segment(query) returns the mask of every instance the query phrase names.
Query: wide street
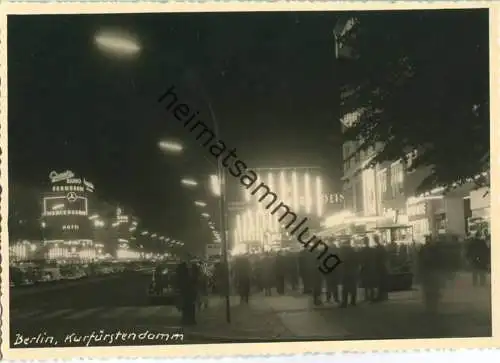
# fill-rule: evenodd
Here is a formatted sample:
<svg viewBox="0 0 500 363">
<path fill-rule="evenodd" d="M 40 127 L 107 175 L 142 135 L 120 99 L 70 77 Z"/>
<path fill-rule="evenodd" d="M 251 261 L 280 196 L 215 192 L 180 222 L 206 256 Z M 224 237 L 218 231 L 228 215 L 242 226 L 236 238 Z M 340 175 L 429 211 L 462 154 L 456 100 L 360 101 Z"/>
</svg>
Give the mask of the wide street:
<svg viewBox="0 0 500 363">
<path fill-rule="evenodd" d="M 85 345 L 84 336 L 94 334 L 98 337 L 87 344 L 93 346 L 201 343 L 284 340 L 331 340 L 487 336 L 491 334 L 491 307 L 489 287 L 475 288 L 471 286 L 468 274 L 459 276 L 444 290 L 442 308 L 439 315 L 430 317 L 424 314 L 419 290 L 391 294 L 389 303 L 371 304 L 361 302 L 354 308 L 340 309 L 330 304 L 313 308 L 309 298 L 298 293 L 289 292 L 284 296 L 265 297 L 260 294 L 253 295 L 249 306 L 240 306 L 236 297 L 232 298 L 232 322 L 230 326 L 226 325 L 222 300 L 218 297 L 211 298 L 209 309 L 200 313 L 197 326 L 186 331 L 179 328 L 180 313 L 173 307 L 148 305 L 146 292 L 151 272 L 143 271 L 74 282 L 68 285 L 50 289 L 39 287 L 22 290 L 12 289 L 11 298 L 15 307 L 10 312 L 11 320 L 10 339 L 12 347 L 27 347 L 21 340 L 28 338 L 34 338 L 28 346 L 53 346 L 56 340 L 59 346 Z M 123 336 L 133 332 L 138 336 Z"/>
<path fill-rule="evenodd" d="M 20 290 L 12 289 L 11 296 L 11 304 L 14 308 L 10 310 L 11 321 L 10 338 L 12 345 L 16 340 L 16 334 L 20 334 L 24 337 L 33 337 L 41 333 L 57 337 L 58 342 L 62 345 L 68 333 L 77 333 L 83 335 L 96 331 L 103 330 L 110 334 L 117 331 L 141 333 L 147 330 L 162 333 L 176 333 L 179 320 L 179 315 L 175 308 L 167 306 L 149 306 L 147 299 L 147 288 L 151 278 L 151 271 L 142 271 L 73 282 L 60 286 L 48 287 L 37 287 Z M 134 344 L 158 344 L 158 340 L 137 340 Z M 133 345 L 135 341 L 126 341 L 122 344 Z M 13 345 L 20 347 L 24 345 Z"/>
</svg>

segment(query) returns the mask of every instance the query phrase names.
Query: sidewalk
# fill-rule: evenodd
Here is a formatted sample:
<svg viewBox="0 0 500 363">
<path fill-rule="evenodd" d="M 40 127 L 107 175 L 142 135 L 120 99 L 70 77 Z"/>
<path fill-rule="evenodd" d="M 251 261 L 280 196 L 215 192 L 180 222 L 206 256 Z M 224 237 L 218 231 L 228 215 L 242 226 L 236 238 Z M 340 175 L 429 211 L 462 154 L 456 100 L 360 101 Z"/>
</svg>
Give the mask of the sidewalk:
<svg viewBox="0 0 500 363">
<path fill-rule="evenodd" d="M 312 305 L 312 297 L 294 293 L 283 295 L 265 296 L 261 294 L 252 295 L 249 306 L 239 305 L 239 298 L 232 296 L 231 311 L 231 324 L 226 323 L 224 298 L 215 297 L 211 300 L 212 307 L 199 313 L 197 326 L 189 329 L 189 333 L 209 340 L 220 341 L 329 340 L 388 339 L 491 336 L 491 289 L 489 284 L 484 287 L 473 287 L 470 274 L 461 273 L 444 288 L 439 314 L 430 316 L 425 312 L 420 289 L 391 293 L 389 301 L 377 304 L 372 304 L 361 301 L 358 306 L 341 309 L 335 304 L 327 304 L 317 307 Z M 362 299 L 362 290 L 358 296 Z"/>
<path fill-rule="evenodd" d="M 217 342 L 223 342 L 264 341 L 284 339 L 289 338 L 293 336 L 281 321 L 273 310 L 260 295 L 252 297 L 249 306 L 239 304 L 239 297 L 231 296 L 231 322 L 229 325 L 226 321 L 225 299 L 222 297 L 212 297 L 210 300 L 210 307 L 198 313 L 197 324 L 195 327 L 189 327 L 185 329 L 185 333 L 193 337 L 196 337 Z"/>
</svg>

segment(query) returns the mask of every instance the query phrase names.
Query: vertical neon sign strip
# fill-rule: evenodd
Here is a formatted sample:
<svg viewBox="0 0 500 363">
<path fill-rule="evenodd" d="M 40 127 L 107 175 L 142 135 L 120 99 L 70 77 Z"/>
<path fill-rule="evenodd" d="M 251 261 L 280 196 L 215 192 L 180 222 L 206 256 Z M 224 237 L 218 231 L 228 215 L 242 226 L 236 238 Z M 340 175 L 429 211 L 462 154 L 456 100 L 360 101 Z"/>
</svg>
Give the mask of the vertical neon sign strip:
<svg viewBox="0 0 500 363">
<path fill-rule="evenodd" d="M 255 238 L 255 225 L 253 215 L 251 210 L 249 210 L 247 211 L 248 215 L 249 225 L 250 227 L 249 240 L 254 240 Z"/>
<path fill-rule="evenodd" d="M 323 195 L 322 186 L 322 181 L 320 176 L 316 176 L 316 195 L 317 213 L 320 218 L 323 214 L 323 204 L 322 193 Z"/>
<path fill-rule="evenodd" d="M 235 233 L 236 231 L 235 245 L 241 243 L 242 232 L 241 219 L 240 214 L 237 214 L 236 217 L 236 224 Z"/>
<path fill-rule="evenodd" d="M 288 203 L 288 195 L 286 186 L 285 175 L 284 171 L 281 171 L 280 174 L 279 178 L 280 186 L 280 197 L 284 202 Z"/>
<path fill-rule="evenodd" d="M 292 204 L 295 211 L 298 211 L 299 205 L 298 187 L 297 174 L 295 170 L 294 170 L 292 174 L 292 191 L 293 197 Z"/>
<path fill-rule="evenodd" d="M 311 213 L 311 190 L 309 173 L 307 171 L 304 176 L 305 197 L 305 201 L 306 213 Z"/>
</svg>

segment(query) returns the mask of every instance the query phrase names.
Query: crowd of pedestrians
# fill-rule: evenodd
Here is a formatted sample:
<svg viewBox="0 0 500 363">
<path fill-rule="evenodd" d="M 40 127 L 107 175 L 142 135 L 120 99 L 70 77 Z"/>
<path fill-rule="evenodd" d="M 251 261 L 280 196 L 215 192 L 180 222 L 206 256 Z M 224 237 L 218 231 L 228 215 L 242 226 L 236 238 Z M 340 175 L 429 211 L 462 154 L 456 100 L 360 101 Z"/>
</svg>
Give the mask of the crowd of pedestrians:
<svg viewBox="0 0 500 363">
<path fill-rule="evenodd" d="M 350 238 L 340 238 L 329 241 L 329 246 L 332 252 L 338 255 L 342 263 L 334 270 L 327 274 L 320 271 L 316 253 L 305 250 L 298 252 L 287 252 L 283 251 L 242 255 L 235 258 L 232 264 L 231 282 L 241 298 L 241 303 L 247 303 L 252 292 L 263 292 L 267 296 L 274 294 L 283 295 L 286 291 L 299 292 L 310 295 L 315 305 L 320 305 L 326 302 L 334 302 L 339 303 L 340 307 L 355 306 L 357 302 L 357 292 L 360 285 L 364 288 L 365 294 L 364 299 L 373 302 L 385 301 L 388 296 L 388 272 L 391 256 L 391 246 L 383 246 L 376 235 L 371 243 L 368 237 L 364 237 L 362 249 Z M 401 258 L 400 250 L 396 244 L 397 258 Z"/>
<path fill-rule="evenodd" d="M 468 267 L 472 271 L 473 285 L 478 287 L 486 285 L 486 276 L 490 267 L 490 235 L 479 233 L 462 241 L 452 237 L 427 238 L 423 244 L 412 243 L 408 244 L 383 243 L 378 235 L 366 236 L 359 241 L 346 236 L 329 240 L 330 249 L 339 256 L 341 263 L 336 269 L 327 274 L 320 271 L 316 254 L 307 250 L 297 252 L 281 251 L 240 255 L 231 259 L 229 269 L 227 270 L 223 263 L 208 264 L 186 259 L 178 264 L 175 274 L 179 298 L 178 306 L 182 313 L 183 324 L 189 325 L 197 323 L 195 318 L 197 309 L 207 306 L 207 295 L 212 294 L 225 295 L 229 284 L 230 293 L 236 292 L 239 296 L 241 304 L 249 304 L 252 294 L 262 293 L 266 296 L 299 293 L 309 295 L 314 305 L 321 305 L 327 303 L 337 303 L 339 307 L 357 306 L 358 300 L 358 291 L 362 290 L 362 300 L 371 303 L 378 303 L 388 300 L 390 291 L 410 289 L 415 281 L 421 286 L 425 308 L 430 312 L 437 312 L 441 291 L 447 279 L 452 279 L 455 272 Z M 229 270 L 229 277 L 225 272 Z"/>
<path fill-rule="evenodd" d="M 445 235 L 432 238 L 427 236 L 424 243 L 384 243 L 379 235 L 365 236 L 356 240 L 350 237 L 339 237 L 329 241 L 329 249 L 337 254 L 342 262 L 335 270 L 327 274 L 320 271 L 317 256 L 312 252 L 305 250 L 298 252 L 288 252 L 282 251 L 258 254 L 249 254 L 236 257 L 231 263 L 231 284 L 240 297 L 242 303 L 247 304 L 252 293 L 263 292 L 266 296 L 297 292 L 310 295 L 314 305 L 321 305 L 325 303 L 337 303 L 339 307 L 356 306 L 360 299 L 370 303 L 378 303 L 388 300 L 390 291 L 411 290 L 416 282 L 421 286 L 423 301 L 427 310 L 431 312 L 436 311 L 442 289 L 448 280 L 452 280 L 456 272 L 466 269 L 471 270 L 474 286 L 484 286 L 490 263 L 489 235 L 477 233 L 460 242 L 457 237 Z M 362 292 L 361 297 L 358 296 L 358 290 Z"/>
</svg>

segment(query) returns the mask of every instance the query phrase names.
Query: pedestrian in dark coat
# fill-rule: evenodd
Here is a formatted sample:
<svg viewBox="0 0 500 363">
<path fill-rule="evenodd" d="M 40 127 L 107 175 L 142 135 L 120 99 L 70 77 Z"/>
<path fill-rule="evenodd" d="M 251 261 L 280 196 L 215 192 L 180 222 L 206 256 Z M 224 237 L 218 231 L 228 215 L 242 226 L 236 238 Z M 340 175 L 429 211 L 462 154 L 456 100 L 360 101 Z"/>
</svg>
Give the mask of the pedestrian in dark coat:
<svg viewBox="0 0 500 363">
<path fill-rule="evenodd" d="M 187 325 L 196 325 L 196 303 L 198 299 L 199 277 L 200 272 L 196 265 L 187 260 L 178 265 L 176 273 L 177 283 L 181 301 L 180 305 L 182 314 L 182 324 Z"/>
<path fill-rule="evenodd" d="M 339 251 L 339 257 L 342 262 L 339 266 L 341 270 L 342 298 L 340 307 L 346 308 L 349 303 L 352 306 L 356 306 L 357 292 L 359 276 L 359 258 L 358 254 L 351 245 L 351 241 L 345 241 Z"/>
<path fill-rule="evenodd" d="M 340 302 L 339 290 L 340 280 L 340 274 L 338 266 L 332 271 L 324 275 L 325 283 L 327 289 L 326 296 L 326 301 L 329 302 L 333 299 L 336 303 Z M 330 250 L 333 255 L 338 255 L 339 249 L 336 244 L 336 242 L 332 242 L 330 246 Z"/>
<path fill-rule="evenodd" d="M 251 282 L 251 265 L 248 256 L 242 256 L 237 259 L 236 264 L 235 274 L 237 286 L 240 297 L 240 302 L 248 305 L 250 292 Z"/>
<path fill-rule="evenodd" d="M 374 237 L 374 241 L 376 245 L 374 252 L 374 268 L 376 281 L 377 291 L 376 301 L 386 301 L 388 298 L 389 285 L 388 262 L 388 254 L 381 242 L 379 236 L 375 235 Z"/>
<path fill-rule="evenodd" d="M 365 301 L 373 302 L 375 299 L 375 290 L 377 283 L 376 274 L 375 253 L 374 249 L 370 247 L 369 237 L 365 236 L 364 239 L 364 247 L 360 252 L 361 274 L 361 283 L 364 290 L 364 295 Z"/>
</svg>

